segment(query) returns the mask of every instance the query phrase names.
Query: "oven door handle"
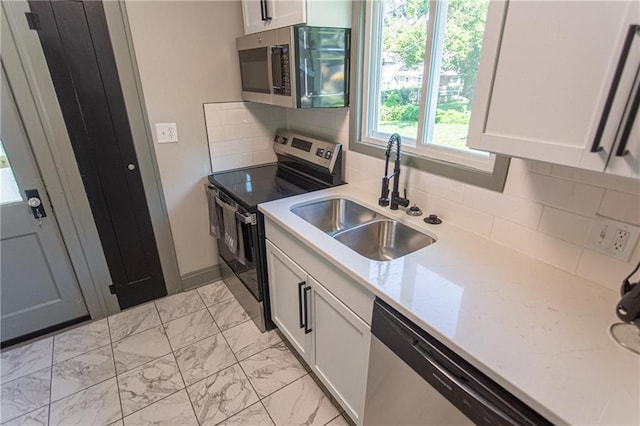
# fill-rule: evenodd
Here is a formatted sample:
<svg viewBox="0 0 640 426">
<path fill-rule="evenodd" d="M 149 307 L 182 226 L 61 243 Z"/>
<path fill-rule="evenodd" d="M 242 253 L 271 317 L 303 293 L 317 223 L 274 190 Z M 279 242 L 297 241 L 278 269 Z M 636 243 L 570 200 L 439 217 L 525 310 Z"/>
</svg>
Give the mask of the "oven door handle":
<svg viewBox="0 0 640 426">
<path fill-rule="evenodd" d="M 253 226 L 257 224 L 256 214 L 255 213 L 247 215 L 245 215 L 237 211 L 235 213 L 236 219 L 240 221 L 241 223 L 251 225 Z"/>
</svg>

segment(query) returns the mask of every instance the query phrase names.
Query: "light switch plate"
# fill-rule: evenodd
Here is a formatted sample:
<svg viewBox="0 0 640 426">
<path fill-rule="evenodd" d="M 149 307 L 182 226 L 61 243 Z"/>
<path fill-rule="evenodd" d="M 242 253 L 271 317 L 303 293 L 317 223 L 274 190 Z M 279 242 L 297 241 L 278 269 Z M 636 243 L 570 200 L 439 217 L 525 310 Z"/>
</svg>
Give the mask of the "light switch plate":
<svg viewBox="0 0 640 426">
<path fill-rule="evenodd" d="M 628 262 L 637 242 L 640 232 L 640 227 L 621 222 L 600 216 L 596 216 L 588 236 L 586 244 L 587 248 L 609 255 L 623 261 Z"/>
<path fill-rule="evenodd" d="M 176 123 L 156 123 L 156 127 L 157 137 L 158 143 L 173 143 L 178 142 L 177 125 Z"/>
</svg>

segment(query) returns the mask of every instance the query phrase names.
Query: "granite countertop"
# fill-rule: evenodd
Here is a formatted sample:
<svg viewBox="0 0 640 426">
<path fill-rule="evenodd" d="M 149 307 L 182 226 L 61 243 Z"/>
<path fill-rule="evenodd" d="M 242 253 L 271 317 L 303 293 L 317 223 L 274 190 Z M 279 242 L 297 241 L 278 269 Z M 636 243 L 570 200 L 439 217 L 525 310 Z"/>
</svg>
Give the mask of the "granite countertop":
<svg viewBox="0 0 640 426">
<path fill-rule="evenodd" d="M 582 425 L 640 424 L 640 357 L 616 344 L 609 335 L 607 328 L 616 321 L 615 307 L 620 295 L 610 289 L 524 255 L 474 234 L 448 224 L 426 225 L 421 217 L 410 217 L 401 210 L 395 211 L 377 206 L 376 200 L 368 198 L 354 187 L 344 185 L 262 204 L 258 207 L 267 217 L 299 239 L 357 282 L 391 305 L 552 422 Z M 332 238 L 291 212 L 292 207 L 312 201 L 338 197 L 349 199 L 437 238 L 436 243 L 396 260 L 382 262 L 365 258 Z"/>
</svg>

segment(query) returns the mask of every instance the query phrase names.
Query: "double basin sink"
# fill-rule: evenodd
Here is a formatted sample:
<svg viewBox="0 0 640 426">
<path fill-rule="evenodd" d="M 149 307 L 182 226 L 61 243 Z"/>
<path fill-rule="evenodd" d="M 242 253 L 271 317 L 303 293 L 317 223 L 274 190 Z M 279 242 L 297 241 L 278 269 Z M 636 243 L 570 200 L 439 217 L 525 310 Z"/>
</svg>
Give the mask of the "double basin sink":
<svg viewBox="0 0 640 426">
<path fill-rule="evenodd" d="M 292 212 L 303 219 L 363 256 L 373 260 L 382 261 L 397 259 L 434 243 L 435 239 L 394 220 L 390 219 L 359 204 L 346 199 L 336 198 L 306 204 L 291 208 Z"/>
</svg>

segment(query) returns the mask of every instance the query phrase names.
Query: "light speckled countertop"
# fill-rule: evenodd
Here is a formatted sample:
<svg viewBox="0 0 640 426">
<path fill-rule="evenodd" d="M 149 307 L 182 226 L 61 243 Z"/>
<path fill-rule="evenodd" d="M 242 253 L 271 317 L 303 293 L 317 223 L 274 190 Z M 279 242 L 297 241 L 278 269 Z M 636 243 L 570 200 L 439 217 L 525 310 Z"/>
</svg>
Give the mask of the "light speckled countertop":
<svg viewBox="0 0 640 426">
<path fill-rule="evenodd" d="M 608 327 L 617 320 L 614 309 L 619 298 L 616 292 L 448 224 L 426 225 L 422 217 L 410 217 L 402 210 L 394 211 L 376 206 L 376 200 L 362 197 L 355 187 L 344 186 L 261 204 L 259 208 L 270 219 L 312 248 L 346 274 L 397 309 L 552 422 L 580 425 L 640 424 L 640 357 L 618 346 L 609 336 Z M 338 197 L 349 199 L 437 238 L 437 243 L 398 259 L 383 262 L 367 259 L 332 238 L 291 212 L 291 207 L 312 201 Z"/>
</svg>

